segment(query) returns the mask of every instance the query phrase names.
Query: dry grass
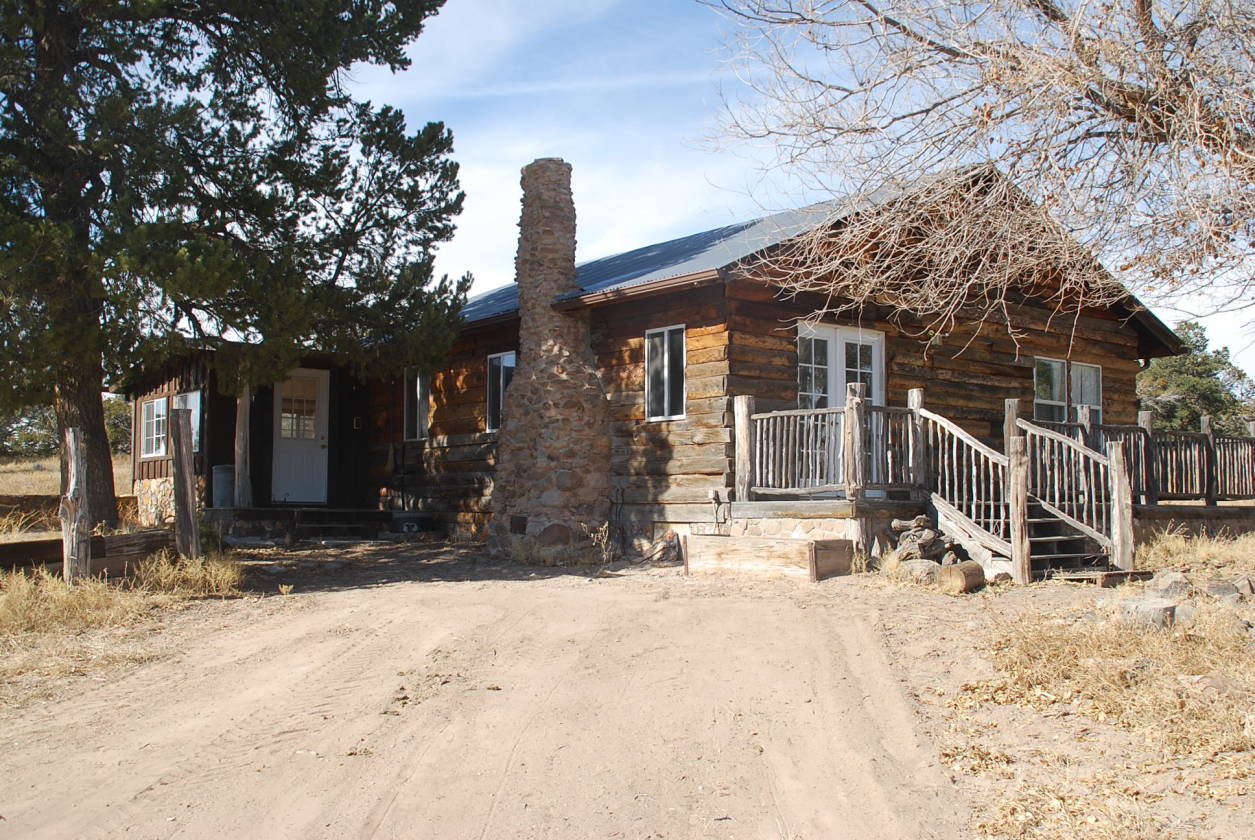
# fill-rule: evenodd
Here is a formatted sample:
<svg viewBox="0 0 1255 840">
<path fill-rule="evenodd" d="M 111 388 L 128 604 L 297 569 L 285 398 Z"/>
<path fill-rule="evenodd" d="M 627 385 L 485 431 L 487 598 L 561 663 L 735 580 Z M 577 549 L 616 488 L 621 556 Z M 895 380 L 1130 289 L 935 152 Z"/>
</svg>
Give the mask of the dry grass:
<svg viewBox="0 0 1255 840">
<path fill-rule="evenodd" d="M 1143 736 L 1153 746 L 1178 756 L 1255 750 L 1255 661 L 1244 625 L 1231 607 L 1213 603 L 1202 607 L 1190 626 L 1162 630 L 1110 620 L 1030 616 L 997 622 L 989 653 L 1000 678 L 966 686 L 968 700 L 1018 704 L 1042 710 L 1065 703 L 1084 714 Z"/>
<path fill-rule="evenodd" d="M 1052 787 L 1036 785 L 1024 785 L 992 804 L 989 815 L 976 826 L 982 837 L 1019 838 L 1026 840 L 1082 840 L 1169 840 L 1172 836 L 1160 821 L 1145 812 L 1137 801 L 1118 795 L 1097 796 L 1091 791 L 1078 795 L 1070 795 Z"/>
<path fill-rule="evenodd" d="M 2 538 L 8 537 L 12 540 L 32 538 L 28 535 L 60 530 L 60 524 L 58 516 L 53 512 L 46 510 L 29 510 L 11 509 L 0 515 L 0 541 L 9 541 Z"/>
<path fill-rule="evenodd" d="M 0 495 L 56 495 L 60 493 L 60 473 L 59 460 L 56 455 L 38 459 L 12 459 L 0 462 Z M 113 455 L 113 467 L 115 487 L 120 494 L 129 494 L 131 486 L 131 456 L 126 454 Z"/>
<path fill-rule="evenodd" d="M 1136 565 L 1140 569 L 1175 569 L 1187 572 L 1232 572 L 1236 574 L 1255 574 L 1255 532 L 1235 537 L 1224 536 L 1218 537 L 1192 536 L 1179 532 L 1171 532 L 1156 536 L 1138 547 Z"/>
<path fill-rule="evenodd" d="M 43 567 L 29 573 L 20 571 L 0 573 L 0 638 L 32 633 L 76 632 L 97 627 L 126 624 L 155 607 L 193 598 L 224 597 L 238 593 L 243 574 L 239 565 L 218 555 L 192 562 L 163 551 L 153 555 L 140 563 L 133 577 L 123 579 L 89 578 L 71 585 Z"/>
</svg>

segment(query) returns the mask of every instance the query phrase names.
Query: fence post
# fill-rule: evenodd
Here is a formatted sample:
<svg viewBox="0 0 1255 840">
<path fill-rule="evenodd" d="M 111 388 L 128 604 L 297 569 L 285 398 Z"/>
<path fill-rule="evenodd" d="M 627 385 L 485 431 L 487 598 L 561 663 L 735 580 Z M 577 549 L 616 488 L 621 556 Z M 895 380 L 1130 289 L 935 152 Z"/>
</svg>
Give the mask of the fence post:
<svg viewBox="0 0 1255 840">
<path fill-rule="evenodd" d="M 847 387 L 843 434 L 842 458 L 847 500 L 856 501 L 862 497 L 864 491 L 866 471 L 865 432 L 865 385 L 861 383 L 849 383 Z"/>
<path fill-rule="evenodd" d="M 753 396 L 739 395 L 734 397 L 735 485 L 735 501 L 746 502 L 751 500 L 751 492 L 755 459 L 752 416 L 755 409 L 755 400 Z"/>
<path fill-rule="evenodd" d="M 1007 442 L 1008 451 L 1007 492 L 1013 582 L 1026 585 L 1031 582 L 1032 569 L 1031 556 L 1031 543 L 1029 539 L 1028 506 L 1029 471 L 1026 439 L 1021 433 L 1010 437 Z"/>
<path fill-rule="evenodd" d="M 1111 496 L 1111 516 L 1110 523 L 1112 546 L 1112 561 L 1120 570 L 1132 570 L 1134 565 L 1134 543 L 1132 490 L 1124 458 L 1124 447 L 1122 442 L 1112 442 L 1107 444 L 1106 451 L 1110 466 Z"/>
<path fill-rule="evenodd" d="M 1205 482 L 1204 486 L 1206 497 L 1205 503 L 1210 506 L 1217 505 L 1218 491 L 1215 443 L 1211 417 L 1204 414 L 1200 419 L 1200 430 L 1206 437 L 1204 448 Z"/>
<path fill-rule="evenodd" d="M 199 559 L 201 552 L 199 533 L 197 522 L 197 508 L 192 450 L 191 411 L 187 409 L 174 409 L 171 413 L 170 433 L 173 452 L 173 471 L 176 547 L 179 554 L 191 560 Z"/>
<path fill-rule="evenodd" d="M 910 482 L 914 485 L 912 493 L 919 498 L 925 498 L 927 494 L 927 478 L 926 449 L 923 430 L 923 421 L 920 412 L 923 406 L 924 388 L 913 388 L 908 391 L 907 406 L 911 410 L 910 421 L 909 456 L 910 462 Z"/>
<path fill-rule="evenodd" d="M 236 398 L 235 428 L 234 437 L 234 484 L 233 507 L 237 509 L 251 508 L 253 504 L 251 479 L 249 426 L 251 421 L 251 405 L 253 390 L 249 384 L 243 383 Z"/>
<path fill-rule="evenodd" d="M 1159 491 L 1158 462 L 1156 444 L 1154 437 L 1154 415 L 1152 411 L 1143 410 L 1138 412 L 1138 423 L 1145 431 L 1144 464 L 1144 503 L 1153 505 L 1158 503 Z"/>
<path fill-rule="evenodd" d="M 64 432 L 64 442 L 68 469 L 66 491 L 60 502 L 60 513 L 63 548 L 63 577 L 68 582 L 90 575 L 91 557 L 91 546 L 89 514 L 86 493 L 86 459 L 83 439 L 80 428 L 67 428 Z"/>
<path fill-rule="evenodd" d="M 1092 412 L 1092 407 L 1088 405 L 1076 405 L 1077 421 L 1081 427 L 1081 443 L 1085 446 L 1096 451 L 1101 451 L 1101 444 L 1096 440 L 1093 427 Z"/>
<path fill-rule="evenodd" d="M 1011 442 L 1013 438 L 1022 436 L 1023 430 L 1019 428 L 1017 422 L 1019 418 L 1019 399 L 1015 398 L 1004 399 L 1004 405 L 1003 452 L 1009 455 Z"/>
</svg>

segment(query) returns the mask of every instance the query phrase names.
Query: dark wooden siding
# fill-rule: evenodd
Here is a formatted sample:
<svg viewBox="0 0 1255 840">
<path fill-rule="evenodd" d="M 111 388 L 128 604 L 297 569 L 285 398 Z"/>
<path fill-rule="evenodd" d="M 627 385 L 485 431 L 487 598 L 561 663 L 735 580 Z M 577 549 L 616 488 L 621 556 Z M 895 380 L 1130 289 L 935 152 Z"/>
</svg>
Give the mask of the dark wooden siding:
<svg viewBox="0 0 1255 840">
<path fill-rule="evenodd" d="M 146 390 L 130 394 L 132 401 L 132 480 L 164 478 L 172 476 L 172 454 L 169 444 L 165 455 L 152 458 L 142 457 L 142 404 L 148 401 L 161 398 L 169 400 L 181 393 L 201 390 L 201 452 L 194 456 L 195 472 L 205 476 L 211 455 L 207 448 L 212 428 L 206 417 L 212 375 L 210 357 L 206 354 L 198 354 L 168 365 Z M 168 412 L 173 406 L 168 402 Z"/>
</svg>

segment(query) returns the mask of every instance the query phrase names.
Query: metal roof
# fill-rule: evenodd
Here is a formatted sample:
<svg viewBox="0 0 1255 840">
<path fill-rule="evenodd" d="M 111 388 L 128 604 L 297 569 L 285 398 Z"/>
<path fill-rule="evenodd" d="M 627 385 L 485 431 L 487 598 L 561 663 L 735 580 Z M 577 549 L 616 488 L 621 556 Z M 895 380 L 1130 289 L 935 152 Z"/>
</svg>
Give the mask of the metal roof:
<svg viewBox="0 0 1255 840">
<path fill-rule="evenodd" d="M 587 293 L 628 288 L 646 283 L 708 270 L 731 267 L 746 257 L 815 227 L 833 217 L 838 202 L 826 202 L 799 209 L 775 214 L 751 221 L 722 227 L 583 263 L 577 265 L 578 290 L 563 296 L 567 300 Z M 518 309 L 518 289 L 515 283 L 470 298 L 461 311 L 468 324 L 508 314 Z"/>
</svg>

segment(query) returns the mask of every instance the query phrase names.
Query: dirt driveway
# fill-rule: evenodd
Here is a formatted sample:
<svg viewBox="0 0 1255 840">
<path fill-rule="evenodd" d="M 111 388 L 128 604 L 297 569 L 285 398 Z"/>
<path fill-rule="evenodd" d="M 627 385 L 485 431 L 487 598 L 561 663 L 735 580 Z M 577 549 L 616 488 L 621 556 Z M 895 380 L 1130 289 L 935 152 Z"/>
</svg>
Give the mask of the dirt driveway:
<svg viewBox="0 0 1255 840">
<path fill-rule="evenodd" d="M 489 564 L 472 551 L 429 549 L 388 556 L 360 552 L 344 570 L 323 573 L 313 566 L 262 579 L 270 592 L 291 581 L 294 594 L 205 605 L 168 617 L 153 643 L 154 661 L 84 677 L 0 720 L 0 837 L 277 838 L 948 838 L 965 836 L 966 808 L 926 736 L 874 630 L 878 608 L 855 581 L 828 581 L 819 589 L 790 584 L 753 586 L 683 577 L 671 569 L 617 577 L 537 573 Z"/>
</svg>

